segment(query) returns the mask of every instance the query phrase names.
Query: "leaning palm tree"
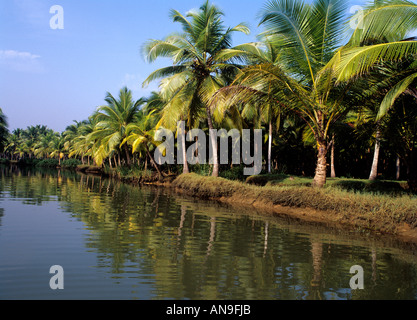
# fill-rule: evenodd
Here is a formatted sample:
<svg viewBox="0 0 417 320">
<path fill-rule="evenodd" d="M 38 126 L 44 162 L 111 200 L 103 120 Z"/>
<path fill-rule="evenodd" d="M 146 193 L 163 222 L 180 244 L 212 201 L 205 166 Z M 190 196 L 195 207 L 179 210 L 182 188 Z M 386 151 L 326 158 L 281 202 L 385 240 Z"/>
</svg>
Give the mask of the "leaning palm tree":
<svg viewBox="0 0 417 320">
<path fill-rule="evenodd" d="M 156 79 L 164 79 L 161 85 L 161 92 L 169 102 L 166 107 L 169 112 L 168 118 L 175 122 L 182 119 L 186 120 L 189 127 L 194 126 L 205 113 L 209 130 L 214 129 L 212 114 L 208 103 L 213 94 L 220 88 L 228 84 L 240 66 L 227 59 L 221 58 L 222 51 L 231 47 L 231 37 L 234 32 L 250 33 L 248 27 L 242 23 L 232 28 L 225 28 L 222 20 L 223 12 L 207 0 L 198 10 L 191 10 L 185 16 L 176 10 L 171 10 L 171 17 L 174 22 L 179 22 L 182 27 L 182 33 L 171 35 L 163 40 L 149 40 L 144 47 L 144 52 L 147 60 L 151 62 L 160 57 L 167 57 L 172 60 L 173 65 L 153 71 L 144 82 L 144 86 Z M 218 176 L 219 172 L 216 143 L 212 140 L 213 152 L 213 176 Z"/>
<path fill-rule="evenodd" d="M 126 136 L 126 129 L 128 125 L 135 122 L 140 106 L 144 103 L 144 99 L 133 100 L 131 91 L 126 86 L 120 90 L 118 100 L 108 91 L 105 100 L 108 104 L 98 107 L 95 117 L 96 123 L 94 130 L 90 135 L 90 139 L 95 142 L 95 150 L 94 157 L 97 165 L 101 165 L 104 159 L 113 151 L 121 152 L 121 144 Z M 123 149 L 127 165 L 130 166 L 131 162 L 128 147 L 125 143 Z"/>
<path fill-rule="evenodd" d="M 7 119 L 6 115 L 3 112 L 1 108 L 0 109 L 0 152 L 4 152 L 3 151 L 7 144 L 8 131 L 7 126 L 8 126 Z"/>
</svg>

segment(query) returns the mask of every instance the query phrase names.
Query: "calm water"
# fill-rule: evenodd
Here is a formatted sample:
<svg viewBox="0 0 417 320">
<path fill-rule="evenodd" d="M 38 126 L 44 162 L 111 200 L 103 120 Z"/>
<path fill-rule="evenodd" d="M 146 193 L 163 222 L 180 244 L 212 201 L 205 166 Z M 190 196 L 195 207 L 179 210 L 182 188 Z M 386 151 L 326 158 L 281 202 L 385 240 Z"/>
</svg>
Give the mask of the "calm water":
<svg viewBox="0 0 417 320">
<path fill-rule="evenodd" d="M 214 203 L 183 197 L 164 189 L 126 185 L 116 181 L 64 172 L 19 171 L 0 167 L 0 299 L 251 299 L 417 299 L 417 259 L 414 250 L 396 242 L 308 225 L 282 218 L 267 218 L 253 211 L 222 206 Z M 51 265 L 60 265 L 64 270 L 64 290 L 52 290 L 48 284 L 52 276 L 49 272 Z M 352 265 L 361 265 L 364 271 L 364 289 L 351 290 L 349 281 L 352 276 L 349 272 Z"/>
</svg>

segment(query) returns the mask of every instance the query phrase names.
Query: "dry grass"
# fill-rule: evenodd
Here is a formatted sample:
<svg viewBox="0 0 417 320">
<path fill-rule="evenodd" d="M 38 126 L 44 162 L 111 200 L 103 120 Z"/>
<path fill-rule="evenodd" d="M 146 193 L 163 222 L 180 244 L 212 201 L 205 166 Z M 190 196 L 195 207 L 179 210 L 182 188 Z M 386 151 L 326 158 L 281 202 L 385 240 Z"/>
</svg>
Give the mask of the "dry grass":
<svg viewBox="0 0 417 320">
<path fill-rule="evenodd" d="M 221 199 L 245 204 L 258 203 L 263 203 L 267 206 L 277 206 L 307 208 L 324 212 L 334 220 L 342 221 L 359 227 L 382 232 L 394 233 L 398 227 L 406 223 L 412 228 L 417 227 L 417 197 L 412 195 L 391 196 L 383 194 L 368 193 L 349 191 L 334 187 L 319 189 L 304 185 L 275 185 L 267 184 L 263 186 L 228 180 L 222 178 L 206 177 L 191 173 L 179 176 L 171 183 L 174 187 L 179 188 L 192 195 L 207 199 Z"/>
</svg>

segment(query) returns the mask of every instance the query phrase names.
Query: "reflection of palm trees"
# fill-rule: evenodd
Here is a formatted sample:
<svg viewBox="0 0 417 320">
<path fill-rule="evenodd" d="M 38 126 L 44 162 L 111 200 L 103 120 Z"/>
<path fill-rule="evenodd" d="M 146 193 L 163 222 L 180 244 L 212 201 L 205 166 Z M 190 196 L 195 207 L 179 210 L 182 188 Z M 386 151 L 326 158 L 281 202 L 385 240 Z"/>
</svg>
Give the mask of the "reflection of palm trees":
<svg viewBox="0 0 417 320">
<path fill-rule="evenodd" d="M 178 250 L 180 243 L 181 239 L 182 229 L 184 224 L 186 212 L 186 208 L 185 205 L 181 204 L 181 214 L 180 223 L 178 228 L 177 243 L 177 250 Z"/>
<path fill-rule="evenodd" d="M 267 222 L 265 222 L 265 228 L 264 245 L 264 251 L 263 256 L 265 257 L 268 245 L 268 233 L 269 223 Z"/>
<path fill-rule="evenodd" d="M 320 294 L 320 288 L 322 277 L 322 263 L 323 247 L 322 243 L 312 238 L 311 243 L 312 260 L 313 266 L 313 276 L 311 282 L 310 282 L 312 294 L 312 298 L 315 299 L 321 299 Z"/>
<path fill-rule="evenodd" d="M 377 257 L 377 253 L 375 247 L 372 247 L 371 253 L 372 259 L 372 278 L 374 285 L 375 286 L 376 286 L 377 274 L 376 275 L 377 270 L 376 265 Z"/>
<path fill-rule="evenodd" d="M 158 214 L 159 208 L 159 200 L 161 192 L 161 189 L 159 188 L 157 188 L 155 193 L 156 193 L 154 200 L 151 205 L 151 207 L 155 207 L 155 216 L 159 215 Z"/>
<path fill-rule="evenodd" d="M 210 236 L 208 244 L 206 256 L 208 257 L 210 255 L 214 240 L 215 236 L 216 221 L 216 217 L 211 217 L 210 220 Z"/>
</svg>

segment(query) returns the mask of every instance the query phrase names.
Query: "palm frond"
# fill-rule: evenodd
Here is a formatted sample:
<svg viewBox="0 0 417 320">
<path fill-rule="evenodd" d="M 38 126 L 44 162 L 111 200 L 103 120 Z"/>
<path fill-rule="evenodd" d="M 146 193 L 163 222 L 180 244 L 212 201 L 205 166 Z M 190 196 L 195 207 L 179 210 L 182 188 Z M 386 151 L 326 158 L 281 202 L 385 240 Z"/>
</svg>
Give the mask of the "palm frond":
<svg viewBox="0 0 417 320">
<path fill-rule="evenodd" d="M 417 41 L 399 41 L 394 42 L 384 43 L 362 47 L 345 48 L 341 48 L 327 65 L 328 68 L 332 68 L 336 76 L 337 76 L 337 82 L 346 81 L 356 76 L 366 74 L 377 62 L 396 61 L 417 53 Z"/>
<path fill-rule="evenodd" d="M 413 82 L 417 77 L 417 73 L 414 73 L 407 77 L 406 77 L 393 86 L 385 96 L 379 108 L 379 111 L 377 115 L 377 120 L 381 119 L 382 117 L 386 115 L 388 111 L 393 105 L 395 101 Z"/>
<path fill-rule="evenodd" d="M 379 41 L 396 41 L 403 40 L 409 33 L 417 28 L 417 4 L 410 1 L 402 0 L 382 0 L 375 2 L 371 2 L 366 6 L 364 11 L 359 11 L 351 17 L 351 21 L 356 21 L 356 27 L 349 42 L 349 46 L 359 46 L 370 42 Z"/>
</svg>

